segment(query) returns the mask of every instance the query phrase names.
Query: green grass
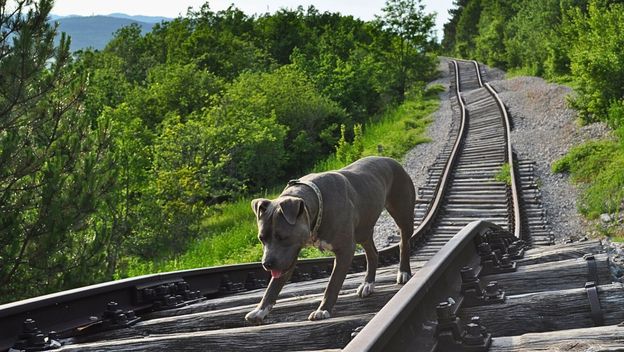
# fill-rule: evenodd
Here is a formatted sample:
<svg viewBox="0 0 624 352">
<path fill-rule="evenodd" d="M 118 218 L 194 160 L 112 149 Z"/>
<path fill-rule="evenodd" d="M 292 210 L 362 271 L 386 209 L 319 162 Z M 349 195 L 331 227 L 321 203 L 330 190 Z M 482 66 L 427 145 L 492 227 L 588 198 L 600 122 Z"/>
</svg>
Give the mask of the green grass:
<svg viewBox="0 0 624 352">
<path fill-rule="evenodd" d="M 536 74 L 536 70 L 532 68 L 527 67 L 523 67 L 521 68 L 509 68 L 505 73 L 505 79 L 509 79 L 520 76 L 535 76 Z"/>
<path fill-rule="evenodd" d="M 574 78 L 574 76 L 570 75 L 560 75 L 562 76 L 548 77 L 547 80 L 548 82 L 555 83 L 567 86 L 572 88 L 576 90 L 579 86 L 580 85 L 579 81 Z"/>
<path fill-rule="evenodd" d="M 509 163 L 505 163 L 501 166 L 501 170 L 495 175 L 495 180 L 499 182 L 503 182 L 507 184 L 507 185 L 511 185 L 511 178 L 510 165 Z"/>
<path fill-rule="evenodd" d="M 555 83 L 568 86 L 574 89 L 578 88 L 579 84 L 577 79 L 576 81 L 572 75 L 564 75 L 548 77 L 544 75 L 538 75 L 536 68 L 525 67 L 517 68 L 509 68 L 505 73 L 505 79 L 510 79 L 521 76 L 537 76 L 542 77 L 551 83 Z"/>
<path fill-rule="evenodd" d="M 619 213 L 624 195 L 624 144 L 611 140 L 598 140 L 573 147 L 567 155 L 553 163 L 552 168 L 553 172 L 568 172 L 572 180 L 581 186 L 582 192 L 578 204 L 579 211 L 590 219 L 594 219 L 603 213 Z"/>
<path fill-rule="evenodd" d="M 125 277 L 160 272 L 237 263 L 259 261 L 262 254 L 262 247 L 256 236 L 257 230 L 254 216 L 250 206 L 251 197 L 233 202 L 214 206 L 209 209 L 209 214 L 202 223 L 202 236 L 189 245 L 186 252 L 171 259 L 159 261 L 143 261 L 136 258 L 125 258 L 124 269 L 116 276 Z M 362 140 L 364 146 L 362 156 L 379 155 L 380 145 L 383 155 L 399 159 L 415 145 L 430 141 L 425 135 L 425 129 L 431 121 L 430 115 L 439 108 L 439 99 L 437 93 L 444 89 L 439 85 L 434 85 L 423 94 L 410 94 L 400 106 L 390 109 L 364 126 Z M 317 172 L 338 169 L 346 165 L 346 162 L 338 160 L 334 154 L 316 164 L 311 172 Z M 305 248 L 301 253 L 301 257 L 316 257 L 332 255 L 327 252 L 322 252 L 314 248 Z M 280 193 L 281 186 L 273 190 L 257 197 L 274 198 Z"/>
</svg>

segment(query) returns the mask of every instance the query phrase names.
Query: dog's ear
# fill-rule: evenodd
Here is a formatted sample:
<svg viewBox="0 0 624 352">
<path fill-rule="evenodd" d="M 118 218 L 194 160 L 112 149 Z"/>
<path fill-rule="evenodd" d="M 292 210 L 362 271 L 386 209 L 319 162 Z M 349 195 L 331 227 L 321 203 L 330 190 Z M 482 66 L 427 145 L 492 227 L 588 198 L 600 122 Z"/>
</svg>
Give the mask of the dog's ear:
<svg viewBox="0 0 624 352">
<path fill-rule="evenodd" d="M 269 205 L 271 201 L 267 199 L 261 198 L 257 199 L 253 199 L 251 202 L 251 206 L 253 210 L 257 217 L 258 218 L 267 210 Z"/>
<path fill-rule="evenodd" d="M 304 203 L 301 198 L 291 197 L 285 197 L 280 201 L 279 205 L 281 212 L 286 220 L 288 224 L 293 225 L 295 224 L 298 217 L 304 210 Z"/>
</svg>

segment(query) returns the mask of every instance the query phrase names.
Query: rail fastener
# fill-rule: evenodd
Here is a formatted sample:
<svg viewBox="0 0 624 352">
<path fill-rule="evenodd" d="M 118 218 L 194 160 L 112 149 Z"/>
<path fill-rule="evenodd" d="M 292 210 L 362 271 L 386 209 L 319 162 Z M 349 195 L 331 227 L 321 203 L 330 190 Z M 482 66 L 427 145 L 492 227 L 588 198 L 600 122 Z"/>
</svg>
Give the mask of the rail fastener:
<svg viewBox="0 0 624 352">
<path fill-rule="evenodd" d="M 35 320 L 29 318 L 23 322 L 22 333 L 19 334 L 18 339 L 9 351 L 10 352 L 24 351 L 28 352 L 35 351 L 43 351 L 56 349 L 61 347 L 61 343 L 57 339 L 56 333 L 53 330 L 46 334 L 39 329 Z"/>
<path fill-rule="evenodd" d="M 460 270 L 461 282 L 461 287 L 460 291 L 463 297 L 462 306 L 465 307 L 473 307 L 505 302 L 505 292 L 501 289 L 496 281 L 492 281 L 484 286 L 472 267 L 466 266 Z"/>
<path fill-rule="evenodd" d="M 437 340 L 436 350 L 442 352 L 487 352 L 492 342 L 492 336 L 485 327 L 480 324 L 480 320 L 478 316 L 472 317 L 469 323 L 463 326 L 460 318 L 456 316 L 453 310 L 454 304 L 445 301 L 439 303 L 436 308 L 437 318 L 437 324 L 435 327 L 435 336 Z"/>
</svg>

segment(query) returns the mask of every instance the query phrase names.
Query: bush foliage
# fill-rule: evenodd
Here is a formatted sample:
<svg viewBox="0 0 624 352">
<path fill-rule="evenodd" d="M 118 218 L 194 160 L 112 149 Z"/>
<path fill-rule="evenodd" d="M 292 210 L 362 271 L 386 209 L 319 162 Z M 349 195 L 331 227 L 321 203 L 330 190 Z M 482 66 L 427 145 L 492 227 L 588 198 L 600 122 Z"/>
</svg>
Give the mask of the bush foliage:
<svg viewBox="0 0 624 352">
<path fill-rule="evenodd" d="M 118 277 L 139 275 L 147 273 L 187 269 L 201 267 L 255 261 L 259 261 L 262 255 L 262 247 L 256 236 L 257 228 L 254 215 L 250 210 L 250 197 L 244 197 L 232 202 L 217 204 L 206 209 L 207 213 L 201 224 L 201 232 L 209 234 L 192 240 L 185 252 L 169 257 L 160 257 L 154 260 L 139 256 L 128 257 L 119 271 Z M 319 172 L 341 168 L 349 163 L 351 159 L 344 159 L 339 152 L 341 147 L 353 154 L 352 148 L 355 144 L 359 156 L 379 155 L 380 154 L 400 158 L 415 145 L 429 140 L 424 136 L 425 129 L 430 121 L 429 115 L 437 109 L 439 104 L 437 94 L 443 87 L 434 85 L 423 94 L 408 93 L 403 104 L 395 108 L 388 109 L 378 120 L 356 128 L 358 137 L 350 142 L 346 139 L 342 144 L 338 144 L 336 152 L 318 162 L 312 171 Z M 301 252 L 300 257 L 315 257 L 331 255 L 329 252 L 322 252 L 315 248 L 306 248 Z M 280 191 L 262 194 L 263 197 L 274 198 Z M 282 185 L 276 188 L 281 189 Z M 352 154 L 342 154 L 347 156 Z"/>
<path fill-rule="evenodd" d="M 157 24 L 145 35 L 137 24 L 120 29 L 102 51 L 85 50 L 71 55 L 64 35 L 55 46 L 56 27 L 47 21 L 53 2 L 49 0 L 32 0 L 0 3 L 1 50 L 0 101 L 0 180 L 2 201 L 0 223 L 0 303 L 154 269 L 147 263 L 181 256 L 191 245 L 221 233 L 231 234 L 227 224 L 228 211 L 251 213 L 248 205 L 231 208 L 223 204 L 268 190 L 306 171 L 331 154 L 342 137 L 344 145 L 354 145 L 352 159 L 363 152 L 359 140 L 368 123 L 404 101 L 407 92 L 435 75 L 435 62 L 431 53 L 433 16 L 425 13 L 420 0 L 388 0 L 384 11 L 376 20 L 367 22 L 348 16 L 303 7 L 250 16 L 233 7 L 214 13 L 207 3 L 173 20 Z M 225 237 L 214 237 L 221 249 L 214 251 L 205 248 L 187 255 L 209 257 L 202 265 L 216 264 L 219 251 L 236 252 Z M 224 262 L 250 260 L 255 254 L 249 238 L 256 231 L 245 221 L 245 250 Z M 341 136 L 341 125 L 349 132 Z"/>
</svg>

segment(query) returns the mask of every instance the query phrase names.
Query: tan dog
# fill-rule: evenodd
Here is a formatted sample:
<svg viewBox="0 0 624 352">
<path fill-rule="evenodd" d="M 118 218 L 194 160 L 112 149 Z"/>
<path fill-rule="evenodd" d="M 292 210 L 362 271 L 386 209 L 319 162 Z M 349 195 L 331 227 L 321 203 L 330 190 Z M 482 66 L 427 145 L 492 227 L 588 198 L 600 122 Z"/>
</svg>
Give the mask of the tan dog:
<svg viewBox="0 0 624 352">
<path fill-rule="evenodd" d="M 365 297 L 373 293 L 378 258 L 378 254 L 373 241 L 373 228 L 382 210 L 386 208 L 397 224 L 401 233 L 399 270 L 397 276 L 397 283 L 402 284 L 408 281 L 411 276 L 409 260 L 410 252 L 409 240 L 413 232 L 414 218 L 415 190 L 411 179 L 401 165 L 393 159 L 382 157 L 368 157 L 359 160 L 340 170 L 307 175 L 299 180 L 291 181 L 276 200 L 256 199 L 250 203 L 257 217 L 258 236 L 263 245 L 262 263 L 265 269 L 271 272 L 272 277 L 264 296 L 257 308 L 246 315 L 246 320 L 253 323 L 261 323 L 271 310 L 282 288 L 292 275 L 300 251 L 304 246 L 313 245 L 335 252 L 335 260 L 333 270 L 322 301 L 318 309 L 309 315 L 309 321 L 329 318 L 353 258 L 356 244 L 361 244 L 365 251 L 367 263 L 367 273 L 357 292 L 360 297 Z"/>
</svg>

